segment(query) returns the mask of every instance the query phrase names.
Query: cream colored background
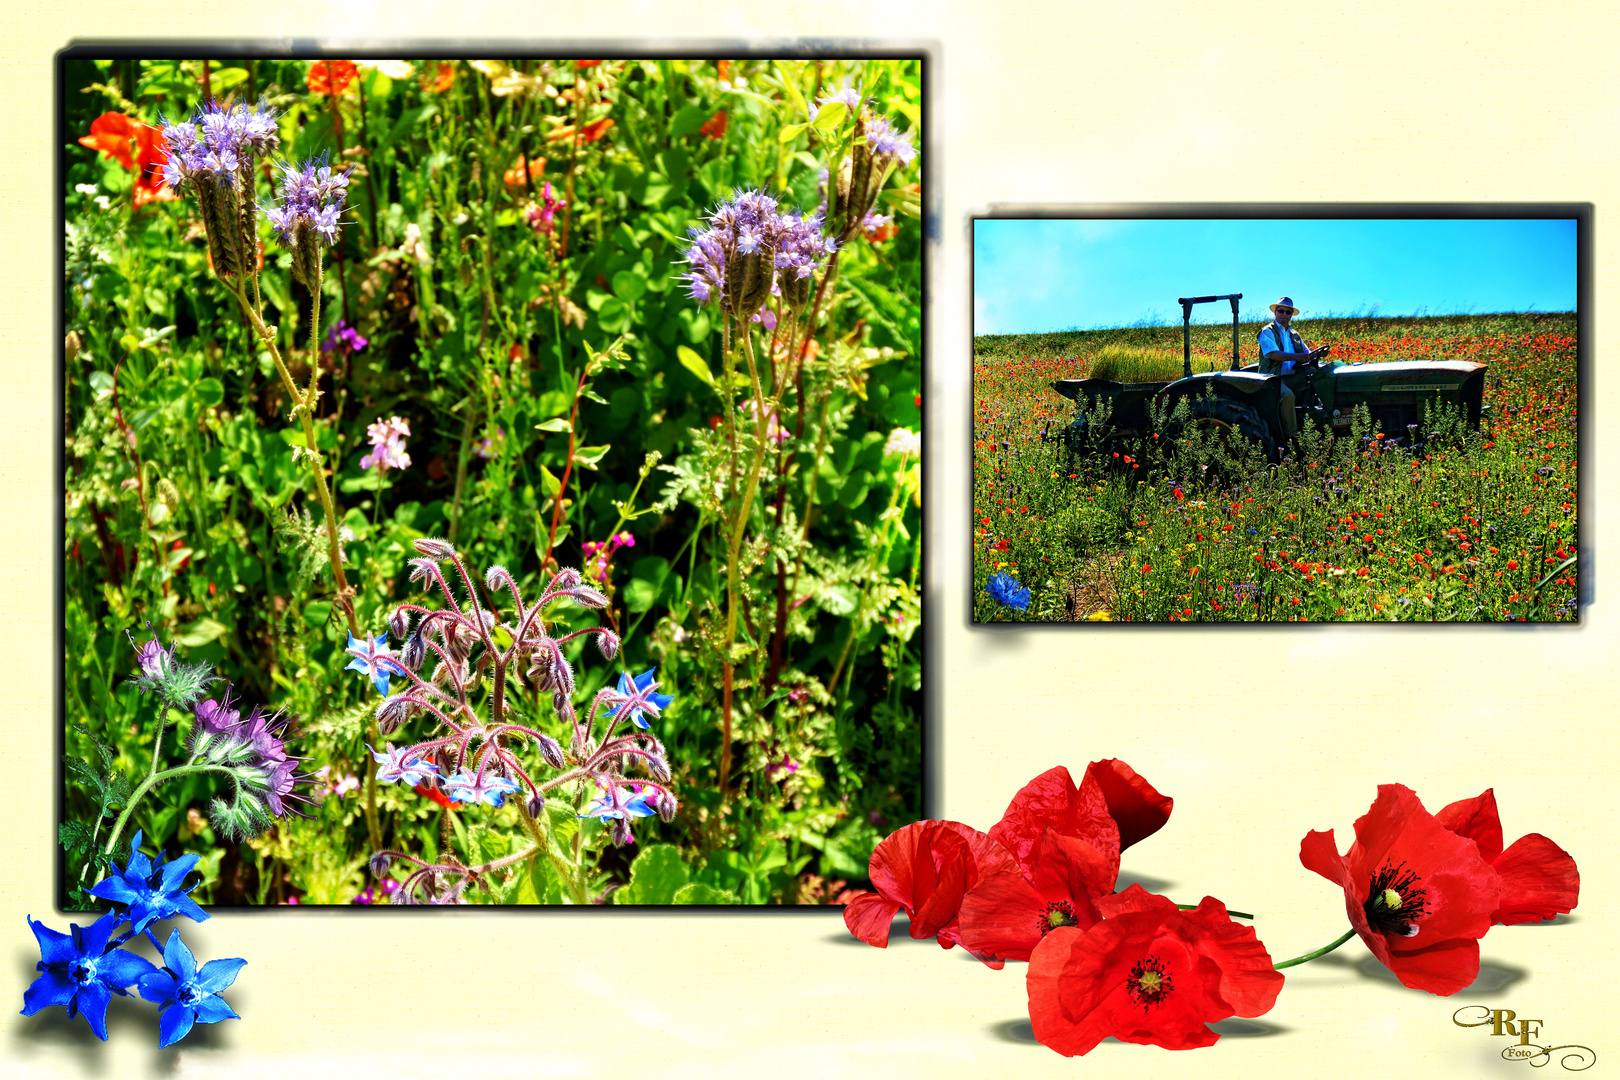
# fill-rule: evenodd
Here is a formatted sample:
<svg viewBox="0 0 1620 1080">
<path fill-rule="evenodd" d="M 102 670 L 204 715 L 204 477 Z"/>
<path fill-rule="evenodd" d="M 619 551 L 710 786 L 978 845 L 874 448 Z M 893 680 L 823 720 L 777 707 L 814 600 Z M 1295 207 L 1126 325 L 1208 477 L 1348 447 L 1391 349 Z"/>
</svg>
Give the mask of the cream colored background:
<svg viewBox="0 0 1620 1080">
<path fill-rule="evenodd" d="M 24 915 L 67 928 L 52 908 L 54 518 L 61 504 L 51 478 L 62 426 L 51 410 L 59 351 L 53 332 L 52 54 L 73 39 L 175 36 L 361 43 L 404 34 L 539 49 L 560 36 L 710 52 L 812 39 L 909 44 L 931 50 L 930 190 L 938 223 L 928 324 L 929 669 L 943 815 L 988 828 L 1018 786 L 1049 766 L 1122 756 L 1177 801 L 1170 826 L 1127 856 L 1126 868 L 1188 902 L 1210 893 L 1259 915 L 1258 933 L 1279 959 L 1327 943 L 1344 925 L 1339 891 L 1298 866 L 1297 844 L 1307 829 L 1335 827 L 1343 843 L 1381 781 L 1412 785 L 1432 809 L 1495 785 L 1509 837 L 1541 830 L 1574 852 L 1583 872 L 1582 906 L 1565 925 L 1496 929 L 1481 943 L 1493 992 L 1438 1000 L 1363 971 L 1360 943 L 1292 972 L 1263 1037 L 1230 1035 L 1212 1049 L 1180 1053 L 1109 1043 L 1075 1063 L 1030 1040 L 1021 970 L 995 972 L 902 935 L 885 953 L 852 943 L 830 913 L 717 915 L 313 911 L 221 914 L 187 934 L 200 958 L 241 955 L 250 961 L 227 998 L 246 1019 L 199 1030 L 177 1050 L 158 1051 L 150 1008 L 114 1009 L 105 1046 L 59 1011 L 6 1021 L 0 1054 L 6 1076 L 426 1077 L 494 1074 L 557 1077 L 1071 1076 L 1102 1071 L 1169 1077 L 1531 1076 L 1496 1055 L 1506 1041 L 1451 1024 L 1459 1005 L 1502 1006 L 1542 1020 L 1544 1040 L 1586 1044 L 1599 1054 L 1592 1077 L 1620 1067 L 1614 1017 L 1616 853 L 1611 724 L 1616 710 L 1614 572 L 1596 562 L 1596 601 L 1580 630 L 1479 628 L 1393 633 L 1367 627 L 1212 634 L 1159 630 L 972 630 L 968 622 L 969 215 L 1007 204 L 1378 201 L 1589 201 L 1595 204 L 1595 366 L 1582 508 L 1592 551 L 1616 551 L 1614 327 L 1620 320 L 1611 219 L 1620 203 L 1616 7 L 1589 3 L 1055 4 L 757 3 L 574 3 L 497 9 L 400 2 L 77 5 L 7 1 L 0 88 L 0 281 L 0 593 L 5 599 L 0 881 L 0 998 L 17 1006 L 38 957 Z M 1319 689 L 1260 696 L 1238 689 L 1259 680 Z M 1271 150 L 1279 132 L 1294 156 L 1284 168 Z"/>
</svg>

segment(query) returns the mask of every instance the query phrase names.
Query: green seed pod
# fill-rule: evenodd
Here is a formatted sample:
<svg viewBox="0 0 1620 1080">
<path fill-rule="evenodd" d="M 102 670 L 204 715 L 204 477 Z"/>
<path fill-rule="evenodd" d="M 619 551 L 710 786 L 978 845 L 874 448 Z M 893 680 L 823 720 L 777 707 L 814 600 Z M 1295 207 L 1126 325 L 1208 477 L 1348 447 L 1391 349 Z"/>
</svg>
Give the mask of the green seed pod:
<svg viewBox="0 0 1620 1080">
<path fill-rule="evenodd" d="M 210 259 L 216 274 L 222 277 L 234 277 L 238 272 L 240 267 L 232 241 L 237 238 L 235 214 L 226 201 L 228 192 L 212 180 L 199 176 L 194 178 L 208 242 Z"/>
<path fill-rule="evenodd" d="M 769 297 L 774 274 L 775 244 L 763 240 L 754 251 L 747 253 L 734 252 L 729 256 L 726 268 L 727 294 L 725 298 L 728 310 L 736 317 L 746 318 L 764 304 Z"/>
</svg>

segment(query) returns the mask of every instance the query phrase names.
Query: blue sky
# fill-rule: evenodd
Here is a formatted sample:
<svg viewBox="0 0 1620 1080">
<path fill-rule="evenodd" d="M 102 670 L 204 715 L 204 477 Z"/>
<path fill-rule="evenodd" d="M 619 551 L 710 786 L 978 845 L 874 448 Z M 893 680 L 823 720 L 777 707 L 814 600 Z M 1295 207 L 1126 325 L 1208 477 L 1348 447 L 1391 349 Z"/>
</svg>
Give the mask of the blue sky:
<svg viewBox="0 0 1620 1080">
<path fill-rule="evenodd" d="M 1269 305 L 1285 294 L 1295 300 L 1301 321 L 1330 314 L 1430 315 L 1576 310 L 1576 220 L 1152 219 L 982 219 L 974 222 L 974 335 L 1181 323 L 1180 296 L 1242 293 L 1242 318 L 1269 318 Z M 1196 305 L 1194 322 L 1230 321 L 1228 302 Z"/>
</svg>

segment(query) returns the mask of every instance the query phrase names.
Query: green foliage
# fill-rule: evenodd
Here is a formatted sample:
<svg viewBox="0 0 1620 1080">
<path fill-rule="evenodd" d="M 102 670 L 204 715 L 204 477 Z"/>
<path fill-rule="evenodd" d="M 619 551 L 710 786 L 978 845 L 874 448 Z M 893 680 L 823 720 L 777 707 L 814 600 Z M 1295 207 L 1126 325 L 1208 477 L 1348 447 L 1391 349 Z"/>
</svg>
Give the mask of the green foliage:
<svg viewBox="0 0 1620 1080">
<path fill-rule="evenodd" d="M 468 861 L 525 838 L 512 807 L 445 810 L 405 786 L 375 783 L 375 688 L 344 663 L 350 601 L 358 636 L 382 633 L 387 612 L 420 592 L 406 577 L 417 538 L 448 537 L 471 566 L 504 565 L 530 595 L 559 567 L 585 565 L 584 545 L 626 531 L 636 540 L 605 565 L 606 619 L 624 639 L 616 661 L 579 663 L 585 640 L 568 643 L 585 694 L 654 666 L 677 701 L 658 722 L 682 805 L 674 821 L 638 820 L 639 860 L 573 818 L 595 791 L 554 792 L 550 840 L 593 851 L 592 896 L 637 897 L 640 861 L 668 846 L 692 873 L 673 902 L 785 902 L 815 850 L 798 836 L 876 814 L 897 826 L 920 816 L 920 482 L 915 457 L 884 451 L 891 430 L 920 428 L 921 266 L 917 163 L 894 172 L 878 199 L 899 233 L 845 244 L 801 365 L 787 363 L 787 337 L 752 328 L 766 401 L 789 438 L 768 442 L 756 490 L 739 483 L 735 463 L 762 447 L 746 417 L 755 392 L 737 333 L 686 294 L 687 229 L 738 188 L 761 188 L 812 211 L 820 169 L 849 148 L 854 121 L 827 108 L 811 126 L 801 104 L 858 78 L 874 110 L 914 129 L 922 95 L 916 61 L 735 61 L 725 83 L 711 61 L 413 61 L 409 75 L 378 63 L 336 96 L 309 91 L 307 61 L 264 57 L 235 63 L 83 57 L 66 60 L 65 273 L 65 739 L 69 765 L 62 842 L 82 856 L 96 848 L 96 826 L 127 792 L 114 779 L 149 768 L 154 724 L 120 684 L 134 663 L 122 633 L 148 619 L 188 662 L 220 666 L 243 698 L 295 714 L 305 768 L 326 770 L 314 815 L 237 845 L 188 824 L 214 792 L 181 780 L 150 791 L 130 823 L 169 848 L 208 849 L 213 903 L 344 902 L 368 882 L 363 860 L 379 847 Z M 272 351 L 210 268 L 195 198 L 142 202 L 132 173 L 77 141 L 103 111 L 120 110 L 149 124 L 188 113 L 206 87 L 278 108 L 282 153 L 354 165 L 341 242 L 326 258 L 318 306 L 260 215 L 265 265 L 256 280 Z M 537 856 L 507 867 L 465 894 L 470 902 L 561 902 L 555 867 Z M 410 423 L 408 470 L 362 470 L 368 425 L 397 416 Z M 877 834 L 856 831 L 838 842 L 840 875 L 860 877 Z M 299 387 L 316 386 L 308 436 L 275 364 L 278 354 Z M 364 349 L 317 347 L 340 320 L 367 339 Z M 313 481 L 315 463 L 328 471 L 335 516 L 328 522 Z M 180 746 L 192 721 L 181 717 L 163 745 Z M 340 531 L 342 559 L 333 566 L 328 528 Z M 732 666 L 729 740 L 723 667 Z"/>
</svg>

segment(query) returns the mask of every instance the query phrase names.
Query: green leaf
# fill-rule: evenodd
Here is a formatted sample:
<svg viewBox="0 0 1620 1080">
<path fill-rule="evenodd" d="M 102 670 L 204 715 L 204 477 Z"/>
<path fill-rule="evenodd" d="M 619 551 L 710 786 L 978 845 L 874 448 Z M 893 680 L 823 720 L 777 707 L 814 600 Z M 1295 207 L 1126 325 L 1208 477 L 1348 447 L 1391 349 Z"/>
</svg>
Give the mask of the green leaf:
<svg viewBox="0 0 1620 1080">
<path fill-rule="evenodd" d="M 678 849 L 670 844 L 657 844 L 644 849 L 631 866 L 630 883 L 613 894 L 615 903 L 620 905 L 635 904 L 668 905 L 674 902 L 676 893 L 689 882 L 690 871 L 681 860 Z"/>
<path fill-rule="evenodd" d="M 798 113 L 808 115 L 808 105 L 797 83 L 797 79 L 791 71 L 787 69 L 782 61 L 774 61 L 773 65 L 786 93 Z"/>
<path fill-rule="evenodd" d="M 572 425 L 568 419 L 556 417 L 535 425 L 536 430 L 551 432 L 567 432 L 572 430 Z"/>
<path fill-rule="evenodd" d="M 631 309 L 623 300 L 615 296 L 607 296 L 603 300 L 597 313 L 600 325 L 605 332 L 617 334 L 628 328 L 631 320 Z"/>
<path fill-rule="evenodd" d="M 784 125 L 780 130 L 778 134 L 779 141 L 784 144 L 789 143 L 810 126 L 808 123 L 796 123 L 794 124 Z"/>
<path fill-rule="evenodd" d="M 561 489 L 561 481 L 547 469 L 543 464 L 540 468 L 541 478 L 548 497 L 555 498 Z"/>
<path fill-rule="evenodd" d="M 194 398 L 201 406 L 205 408 L 218 406 L 223 400 L 223 387 L 219 378 L 205 377 L 192 384 L 191 391 Z"/>
<path fill-rule="evenodd" d="M 574 462 L 581 467 L 592 469 L 596 468 L 602 458 L 611 448 L 611 444 L 598 446 L 578 447 L 574 453 Z"/>
<path fill-rule="evenodd" d="M 231 88 L 245 81 L 249 73 L 242 67 L 226 67 L 213 70 L 209 76 L 211 89 L 217 93 Z"/>
<path fill-rule="evenodd" d="M 225 633 L 226 627 L 222 624 L 206 617 L 203 617 L 181 628 L 176 638 L 180 643 L 189 647 L 196 647 L 215 640 Z"/>
<path fill-rule="evenodd" d="M 621 270 L 612 275 L 611 282 L 614 292 L 625 301 L 633 303 L 645 294 L 647 287 L 647 278 L 642 274 L 627 270 Z"/>
<path fill-rule="evenodd" d="M 549 869 L 546 858 L 538 854 L 528 860 L 524 868 L 520 870 L 509 902 L 522 905 L 537 905 L 545 903 L 548 890 Z"/>
<path fill-rule="evenodd" d="M 736 894 L 716 888 L 710 885 L 699 883 L 691 883 L 682 887 L 675 893 L 672 903 L 678 905 L 737 905 L 739 900 Z"/>
<path fill-rule="evenodd" d="M 711 115 L 711 111 L 701 105 L 689 104 L 677 111 L 671 121 L 670 130 L 670 138 L 680 138 L 698 131 Z"/>
<path fill-rule="evenodd" d="M 677 347 L 678 358 L 683 367 L 699 378 L 703 382 L 712 388 L 715 384 L 715 379 L 707 363 L 702 356 L 686 346 L 682 345 Z"/>
<path fill-rule="evenodd" d="M 836 130 L 847 119 L 849 111 L 846 105 L 840 101 L 831 101 L 821 106 L 815 118 L 811 121 L 811 125 L 819 131 L 829 133 Z"/>
</svg>

